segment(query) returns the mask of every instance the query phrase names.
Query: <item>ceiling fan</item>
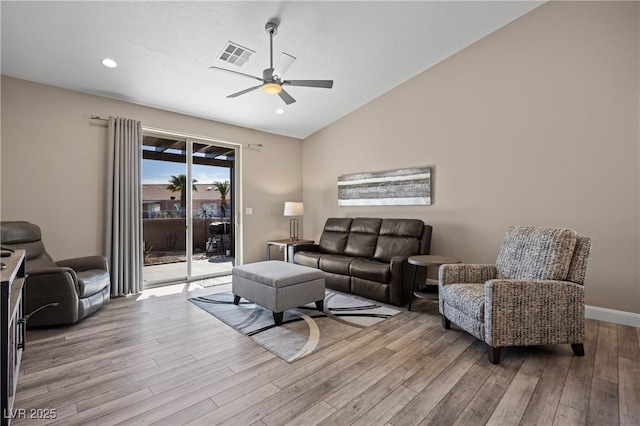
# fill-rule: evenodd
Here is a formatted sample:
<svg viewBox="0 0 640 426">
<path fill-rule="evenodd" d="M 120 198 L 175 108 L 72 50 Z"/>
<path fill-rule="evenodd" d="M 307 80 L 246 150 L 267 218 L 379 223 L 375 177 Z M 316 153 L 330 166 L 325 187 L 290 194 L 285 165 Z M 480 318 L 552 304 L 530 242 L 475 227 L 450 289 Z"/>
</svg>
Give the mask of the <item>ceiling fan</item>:
<svg viewBox="0 0 640 426">
<path fill-rule="evenodd" d="M 268 22 L 265 27 L 266 32 L 270 35 L 270 67 L 264 70 L 262 78 L 219 67 L 213 66 L 209 67 L 209 69 L 219 70 L 243 76 L 260 81 L 260 84 L 227 96 L 227 98 L 234 98 L 262 87 L 263 91 L 270 94 L 278 94 L 283 101 L 288 105 L 297 102 L 288 92 L 284 90 L 283 86 L 287 85 L 291 86 L 325 88 L 331 89 L 333 85 L 333 80 L 284 80 L 283 75 L 297 58 L 283 52 L 282 53 L 274 69 L 273 62 L 273 36 L 277 34 L 278 25 L 272 22 Z"/>
</svg>

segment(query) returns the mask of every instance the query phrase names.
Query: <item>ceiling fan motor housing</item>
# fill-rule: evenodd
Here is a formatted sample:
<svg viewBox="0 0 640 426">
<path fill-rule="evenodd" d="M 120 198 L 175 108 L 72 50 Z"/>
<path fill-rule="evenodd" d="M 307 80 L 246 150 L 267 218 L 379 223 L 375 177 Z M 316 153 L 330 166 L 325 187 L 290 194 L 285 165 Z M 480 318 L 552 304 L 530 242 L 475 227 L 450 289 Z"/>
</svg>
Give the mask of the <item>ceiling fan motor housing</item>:
<svg viewBox="0 0 640 426">
<path fill-rule="evenodd" d="M 277 34 L 278 28 L 277 24 L 273 22 L 268 22 L 265 26 L 265 30 L 268 34 L 275 35 Z"/>
<path fill-rule="evenodd" d="M 266 82 L 270 82 L 279 83 L 280 85 L 281 82 L 278 76 L 273 74 L 275 69 L 271 68 L 266 68 L 268 69 L 263 70 L 263 80 Z"/>
</svg>

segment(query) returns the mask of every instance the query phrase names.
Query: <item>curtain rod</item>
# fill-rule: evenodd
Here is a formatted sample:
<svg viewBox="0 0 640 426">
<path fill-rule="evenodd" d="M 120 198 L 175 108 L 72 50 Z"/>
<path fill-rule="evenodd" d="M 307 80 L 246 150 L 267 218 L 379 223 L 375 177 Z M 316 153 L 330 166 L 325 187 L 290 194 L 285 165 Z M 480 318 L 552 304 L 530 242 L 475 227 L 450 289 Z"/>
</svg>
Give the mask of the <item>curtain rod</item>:
<svg viewBox="0 0 640 426">
<path fill-rule="evenodd" d="M 247 144 L 244 144 L 244 146 L 250 149 L 258 150 L 264 147 L 264 145 L 260 143 L 251 143 Z M 92 114 L 90 117 L 91 120 L 108 121 L 109 121 L 109 117 L 103 117 L 96 115 Z"/>
</svg>

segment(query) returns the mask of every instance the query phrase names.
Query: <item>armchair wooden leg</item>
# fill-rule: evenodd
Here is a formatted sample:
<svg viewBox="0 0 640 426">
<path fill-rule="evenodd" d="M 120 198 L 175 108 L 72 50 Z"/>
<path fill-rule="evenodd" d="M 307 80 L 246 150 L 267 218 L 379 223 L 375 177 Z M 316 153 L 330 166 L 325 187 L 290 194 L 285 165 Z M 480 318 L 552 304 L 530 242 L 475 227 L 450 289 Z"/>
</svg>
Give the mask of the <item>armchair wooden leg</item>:
<svg viewBox="0 0 640 426">
<path fill-rule="evenodd" d="M 241 299 L 241 297 L 236 295 L 234 295 L 234 299 L 233 303 L 236 305 L 238 305 Z"/>
<path fill-rule="evenodd" d="M 491 363 L 496 365 L 499 364 L 501 355 L 501 348 L 499 347 L 493 347 L 488 345 L 487 351 L 489 360 Z"/>
<path fill-rule="evenodd" d="M 572 349 L 575 355 L 578 356 L 584 356 L 585 354 L 584 349 L 584 345 L 581 343 L 577 344 L 571 344 Z"/>
<path fill-rule="evenodd" d="M 447 319 L 445 315 L 441 315 L 442 323 L 443 328 L 448 329 L 452 328 L 451 327 L 451 323 L 450 320 Z"/>
</svg>

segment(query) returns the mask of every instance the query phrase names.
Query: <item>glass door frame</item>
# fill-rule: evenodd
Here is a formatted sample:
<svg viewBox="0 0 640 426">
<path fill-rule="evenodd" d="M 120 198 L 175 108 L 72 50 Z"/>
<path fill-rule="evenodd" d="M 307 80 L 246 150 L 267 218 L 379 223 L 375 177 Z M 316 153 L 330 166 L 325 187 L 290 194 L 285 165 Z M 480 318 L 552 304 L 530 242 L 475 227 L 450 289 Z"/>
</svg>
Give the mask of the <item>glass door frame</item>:
<svg viewBox="0 0 640 426">
<path fill-rule="evenodd" d="M 143 136 L 154 136 L 179 139 L 186 141 L 186 182 L 192 182 L 193 176 L 192 168 L 193 164 L 193 145 L 196 143 L 212 145 L 233 149 L 235 153 L 233 173 L 230 177 L 232 182 L 230 195 L 232 202 L 232 213 L 231 222 L 233 230 L 234 258 L 234 265 L 243 265 L 243 233 L 241 224 L 242 200 L 242 144 L 198 135 L 194 135 L 148 127 L 143 127 Z M 145 289 L 174 283 L 191 282 L 223 275 L 219 273 L 192 276 L 193 242 L 193 211 L 192 207 L 193 193 L 190 186 L 186 194 L 186 205 L 190 207 L 186 209 L 186 227 L 185 231 L 186 245 L 186 277 L 178 277 L 167 280 L 153 281 L 144 284 Z"/>
</svg>

